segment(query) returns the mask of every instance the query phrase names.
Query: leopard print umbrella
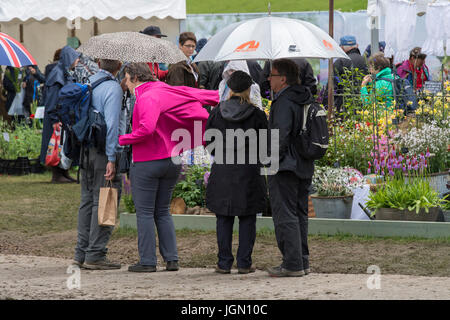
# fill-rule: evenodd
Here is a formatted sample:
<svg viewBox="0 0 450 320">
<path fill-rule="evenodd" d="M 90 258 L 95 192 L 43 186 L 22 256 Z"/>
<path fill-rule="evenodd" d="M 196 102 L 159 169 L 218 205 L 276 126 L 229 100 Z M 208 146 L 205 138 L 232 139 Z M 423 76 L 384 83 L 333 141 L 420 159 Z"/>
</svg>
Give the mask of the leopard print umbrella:
<svg viewBox="0 0 450 320">
<path fill-rule="evenodd" d="M 114 33 L 108 33 L 92 37 L 87 42 L 80 46 L 77 50 L 82 53 L 93 58 L 116 60 L 127 62 L 151 62 L 172 64 L 187 59 L 181 50 L 172 42 L 146 35 L 142 33 L 134 32 L 118 32 Z"/>
</svg>

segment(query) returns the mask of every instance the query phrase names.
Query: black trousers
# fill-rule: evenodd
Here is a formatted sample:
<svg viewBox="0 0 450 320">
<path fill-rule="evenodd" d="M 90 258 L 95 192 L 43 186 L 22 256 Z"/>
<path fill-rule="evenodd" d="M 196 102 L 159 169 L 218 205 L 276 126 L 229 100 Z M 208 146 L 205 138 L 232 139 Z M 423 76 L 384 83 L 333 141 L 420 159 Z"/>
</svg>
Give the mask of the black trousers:
<svg viewBox="0 0 450 320">
<path fill-rule="evenodd" d="M 289 270 L 294 271 L 304 270 L 309 268 L 309 253 L 307 235 L 308 237 L 308 196 L 311 183 L 311 179 L 299 179 L 293 172 L 287 171 L 283 171 L 268 177 L 269 185 L 269 193 L 277 243 L 283 257 L 282 267 Z"/>
<path fill-rule="evenodd" d="M 252 259 L 251 257 L 256 237 L 256 215 L 250 215 L 246 216 L 239 216 L 239 244 L 237 254 L 237 268 L 250 268 L 252 264 Z M 232 267 L 234 259 L 232 252 L 232 246 L 233 226 L 235 218 L 234 216 L 226 216 L 216 215 L 217 219 L 216 226 L 218 249 L 218 265 L 220 269 L 228 270 Z"/>
</svg>

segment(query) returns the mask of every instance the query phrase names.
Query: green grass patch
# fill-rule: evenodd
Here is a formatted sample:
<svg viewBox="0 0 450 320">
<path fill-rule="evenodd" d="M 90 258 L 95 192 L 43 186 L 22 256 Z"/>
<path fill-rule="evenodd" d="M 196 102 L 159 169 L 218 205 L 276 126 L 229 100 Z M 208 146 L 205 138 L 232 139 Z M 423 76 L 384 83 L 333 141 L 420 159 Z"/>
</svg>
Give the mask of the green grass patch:
<svg viewBox="0 0 450 320">
<path fill-rule="evenodd" d="M 39 234 L 69 230 L 76 228 L 78 207 L 80 202 L 80 185 L 76 184 L 50 184 L 51 173 L 21 176 L 0 176 L 0 190 L 2 190 L 2 199 L 0 205 L 0 230 L 5 231 L 17 231 L 29 234 Z"/>
<path fill-rule="evenodd" d="M 241 13 L 264 12 L 268 12 L 268 4 L 270 1 L 272 12 L 287 12 L 310 11 L 324 11 L 329 10 L 329 0 L 306 1 L 288 0 L 266 1 L 268 0 L 248 1 L 230 0 L 226 1 L 210 0 L 186 0 L 186 9 L 188 14 L 203 14 L 207 13 L 211 14 L 216 13 Z M 334 6 L 335 10 L 346 11 L 354 11 L 367 9 L 367 0 L 341 0 L 335 2 Z"/>
</svg>

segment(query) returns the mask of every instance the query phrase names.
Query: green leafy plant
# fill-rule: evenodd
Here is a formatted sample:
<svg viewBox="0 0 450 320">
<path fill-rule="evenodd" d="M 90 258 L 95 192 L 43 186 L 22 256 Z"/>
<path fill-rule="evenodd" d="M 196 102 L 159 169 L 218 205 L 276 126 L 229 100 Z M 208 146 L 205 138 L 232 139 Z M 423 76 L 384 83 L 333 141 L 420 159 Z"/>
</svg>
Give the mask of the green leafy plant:
<svg viewBox="0 0 450 320">
<path fill-rule="evenodd" d="M 136 212 L 133 200 L 131 194 L 124 194 L 122 197 L 127 213 L 136 213 Z"/>
<path fill-rule="evenodd" d="M 374 193 L 370 193 L 366 206 L 370 209 L 374 211 L 381 208 L 390 208 L 404 210 L 414 211 L 418 214 L 421 209 L 425 209 L 428 214 L 430 208 L 437 207 L 442 204 L 443 200 L 439 198 L 439 194 L 430 186 L 427 179 L 419 178 L 412 178 L 407 182 L 403 179 L 394 179 L 388 180 L 384 186 L 379 189 Z"/>
<path fill-rule="evenodd" d="M 0 158 L 9 160 L 13 160 L 19 157 L 27 157 L 31 159 L 34 159 L 39 157 L 41 146 L 41 132 L 32 127 L 31 127 L 24 123 L 15 123 L 15 127 L 9 126 L 7 122 L 0 119 Z M 4 138 L 3 133 L 7 134 L 9 137 L 9 142 Z"/>
<path fill-rule="evenodd" d="M 182 178 L 175 186 L 173 194 L 173 198 L 178 197 L 182 198 L 185 202 L 187 207 L 204 206 L 205 198 L 206 187 L 204 181 L 205 174 L 210 171 L 208 166 L 191 165 L 183 167 Z"/>
<path fill-rule="evenodd" d="M 448 195 L 444 197 L 442 202 L 441 205 L 442 210 L 449 211 L 450 209 L 450 195 Z"/>
</svg>

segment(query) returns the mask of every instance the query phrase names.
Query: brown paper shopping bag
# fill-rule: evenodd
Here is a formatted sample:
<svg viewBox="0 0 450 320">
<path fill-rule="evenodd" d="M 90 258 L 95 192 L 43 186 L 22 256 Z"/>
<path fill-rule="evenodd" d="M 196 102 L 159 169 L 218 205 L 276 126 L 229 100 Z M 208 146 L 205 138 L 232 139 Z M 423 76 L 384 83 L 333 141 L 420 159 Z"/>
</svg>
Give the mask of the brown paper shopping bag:
<svg viewBox="0 0 450 320">
<path fill-rule="evenodd" d="M 115 226 L 116 222 L 117 213 L 118 207 L 118 190 L 112 187 L 112 182 L 107 180 L 106 187 L 100 188 L 99 202 L 98 209 L 98 222 L 99 226 Z"/>
</svg>

